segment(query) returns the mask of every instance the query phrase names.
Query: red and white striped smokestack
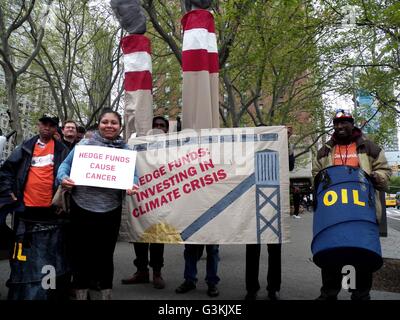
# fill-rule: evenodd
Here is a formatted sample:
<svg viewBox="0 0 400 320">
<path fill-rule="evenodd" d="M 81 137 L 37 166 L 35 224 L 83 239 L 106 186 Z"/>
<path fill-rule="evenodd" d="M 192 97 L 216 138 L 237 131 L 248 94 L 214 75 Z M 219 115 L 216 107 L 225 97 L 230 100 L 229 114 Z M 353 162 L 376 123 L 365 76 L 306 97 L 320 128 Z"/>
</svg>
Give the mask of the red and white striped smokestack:
<svg viewBox="0 0 400 320">
<path fill-rule="evenodd" d="M 219 67 L 218 52 L 213 15 L 209 11 L 201 9 L 196 9 L 185 14 L 181 21 L 184 33 L 183 38 L 182 61 L 183 79 L 182 100 L 183 104 L 182 113 L 182 123 L 183 129 L 191 128 L 195 129 L 212 128 L 219 128 Z"/>
<path fill-rule="evenodd" d="M 121 42 L 121 46 L 123 53 L 125 79 L 124 83 L 125 95 L 125 109 L 124 116 L 125 130 L 124 132 L 125 140 L 128 140 L 132 133 L 136 132 L 138 136 L 146 135 L 148 131 L 152 129 L 152 122 L 153 114 L 152 103 L 153 99 L 152 94 L 152 71 L 151 48 L 150 40 L 145 36 L 141 34 L 131 34 L 122 38 Z"/>
</svg>

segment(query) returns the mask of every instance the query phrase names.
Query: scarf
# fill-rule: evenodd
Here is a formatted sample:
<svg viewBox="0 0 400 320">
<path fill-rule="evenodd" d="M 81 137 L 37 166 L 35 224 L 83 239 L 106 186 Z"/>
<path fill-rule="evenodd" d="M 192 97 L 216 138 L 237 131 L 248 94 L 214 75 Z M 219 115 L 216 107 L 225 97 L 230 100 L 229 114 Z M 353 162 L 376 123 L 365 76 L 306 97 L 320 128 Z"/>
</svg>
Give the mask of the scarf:
<svg viewBox="0 0 400 320">
<path fill-rule="evenodd" d="M 98 131 L 95 131 L 95 132 L 91 138 L 87 139 L 83 139 L 80 144 L 85 145 L 91 145 L 107 147 L 123 149 L 128 149 L 127 145 L 121 137 L 119 136 L 112 140 L 104 138 L 100 135 Z"/>
</svg>

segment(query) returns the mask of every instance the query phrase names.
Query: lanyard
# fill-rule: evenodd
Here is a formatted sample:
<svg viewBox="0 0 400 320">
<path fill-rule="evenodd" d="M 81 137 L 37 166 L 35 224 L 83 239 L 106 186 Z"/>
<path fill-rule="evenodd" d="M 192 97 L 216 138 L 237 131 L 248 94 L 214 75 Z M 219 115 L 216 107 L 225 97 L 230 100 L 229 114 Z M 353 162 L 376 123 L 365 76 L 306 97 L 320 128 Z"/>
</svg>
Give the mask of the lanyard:
<svg viewBox="0 0 400 320">
<path fill-rule="evenodd" d="M 343 160 L 341 149 L 340 145 L 338 145 L 339 149 L 340 158 L 342 163 L 342 165 L 346 165 L 348 156 L 348 151 L 349 145 L 347 145 L 345 146 L 346 150 L 344 161 Z"/>
</svg>

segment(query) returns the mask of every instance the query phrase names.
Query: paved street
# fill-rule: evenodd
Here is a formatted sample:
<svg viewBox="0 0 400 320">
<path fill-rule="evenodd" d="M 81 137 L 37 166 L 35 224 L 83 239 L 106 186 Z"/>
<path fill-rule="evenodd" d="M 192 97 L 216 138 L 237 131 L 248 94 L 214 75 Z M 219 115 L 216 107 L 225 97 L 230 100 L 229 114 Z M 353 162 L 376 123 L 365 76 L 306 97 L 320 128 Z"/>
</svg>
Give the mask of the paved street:
<svg viewBox="0 0 400 320">
<path fill-rule="evenodd" d="M 390 208 L 388 209 L 387 210 L 387 214 L 388 222 L 392 228 L 400 232 L 400 209 Z"/>
<path fill-rule="evenodd" d="M 121 285 L 120 280 L 134 272 L 132 261 L 134 254 L 132 245 L 124 242 L 118 242 L 115 254 L 115 273 L 113 294 L 114 299 L 129 300 L 161 300 L 165 299 L 178 300 L 197 300 L 210 299 L 206 294 L 206 286 L 204 282 L 206 261 L 203 257 L 198 263 L 199 279 L 197 289 L 182 295 L 175 294 L 175 289 L 183 280 L 183 245 L 165 245 L 165 265 L 163 273 L 167 286 L 162 290 L 153 289 L 152 284 L 134 285 Z M 310 247 L 312 232 L 312 214 L 307 212 L 299 219 L 288 218 L 291 228 L 291 242 L 283 245 L 283 255 L 282 259 L 283 269 L 281 295 L 282 299 L 304 300 L 313 299 L 319 295 L 320 281 L 320 270 L 310 261 L 311 257 Z M 219 299 L 242 300 L 245 294 L 244 276 L 245 266 L 245 245 L 222 245 L 220 249 L 220 257 L 219 274 L 221 281 L 219 285 L 220 293 Z M 384 257 L 400 259 L 400 232 L 389 226 L 388 237 L 382 239 L 382 248 Z M 267 249 L 263 245 L 260 278 L 262 289 L 259 294 L 259 299 L 266 299 Z M 8 262 L 3 260 L 0 264 L 0 299 L 5 299 L 6 291 L 4 283 L 8 275 Z M 394 293 L 373 291 L 371 295 L 373 299 L 392 300 L 390 299 L 400 300 L 400 294 Z M 341 299 L 350 299 L 349 294 L 342 291 L 339 297 Z"/>
</svg>

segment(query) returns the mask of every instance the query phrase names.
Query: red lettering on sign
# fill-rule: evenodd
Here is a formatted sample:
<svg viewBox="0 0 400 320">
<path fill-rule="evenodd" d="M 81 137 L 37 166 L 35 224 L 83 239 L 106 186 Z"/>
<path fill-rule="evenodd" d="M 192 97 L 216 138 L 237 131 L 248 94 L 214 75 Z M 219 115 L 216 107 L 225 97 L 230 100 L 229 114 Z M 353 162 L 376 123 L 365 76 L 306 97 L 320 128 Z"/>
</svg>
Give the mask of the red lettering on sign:
<svg viewBox="0 0 400 320">
<path fill-rule="evenodd" d="M 111 175 L 107 174 L 95 173 L 87 172 L 85 176 L 87 180 L 88 179 L 98 180 L 107 181 L 116 181 L 116 176 Z"/>
<path fill-rule="evenodd" d="M 138 206 L 137 208 L 133 209 L 132 214 L 133 217 L 137 218 L 142 215 L 146 214 L 167 204 L 181 197 L 181 195 L 178 188 L 175 189 L 169 192 L 164 195 L 159 196 L 145 203 Z"/>
<path fill-rule="evenodd" d="M 96 163 L 90 163 L 90 167 L 91 169 L 95 169 L 111 171 L 115 171 L 115 165 L 106 164 Z"/>
<path fill-rule="evenodd" d="M 78 158 L 85 158 L 102 160 L 103 158 L 103 154 L 94 153 L 88 152 L 80 152 L 78 156 Z"/>
</svg>

